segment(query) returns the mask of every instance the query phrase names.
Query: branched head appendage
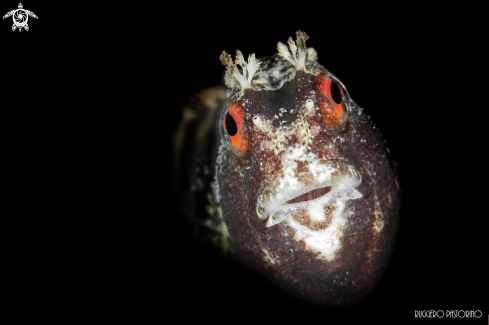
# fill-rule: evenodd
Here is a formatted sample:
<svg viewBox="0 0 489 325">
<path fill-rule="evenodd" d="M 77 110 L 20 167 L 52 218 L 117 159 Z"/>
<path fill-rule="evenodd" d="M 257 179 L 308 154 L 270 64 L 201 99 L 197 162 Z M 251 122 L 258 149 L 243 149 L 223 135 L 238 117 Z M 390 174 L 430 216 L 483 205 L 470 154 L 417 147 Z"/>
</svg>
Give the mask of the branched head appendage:
<svg viewBox="0 0 489 325">
<path fill-rule="evenodd" d="M 254 53 L 248 57 L 248 61 L 245 61 L 243 55 L 241 51 L 237 50 L 236 55 L 235 62 L 233 63 L 231 55 L 223 51 L 220 57 L 220 59 L 223 65 L 226 66 L 226 71 L 224 79 L 226 85 L 230 88 L 234 88 L 235 80 L 239 82 L 242 88 L 242 89 L 251 88 L 251 82 L 253 77 L 255 73 L 258 69 L 261 63 L 260 61 L 256 59 Z M 242 68 L 238 68 L 239 65 Z"/>
<path fill-rule="evenodd" d="M 282 57 L 293 65 L 294 65 L 297 71 L 304 70 L 306 69 L 306 59 L 309 61 L 317 61 L 317 51 L 313 48 L 306 48 L 305 43 L 309 38 L 305 32 L 298 30 L 296 33 L 296 42 L 290 36 L 288 40 L 289 49 L 284 43 L 278 42 L 277 46 L 279 54 Z"/>
</svg>

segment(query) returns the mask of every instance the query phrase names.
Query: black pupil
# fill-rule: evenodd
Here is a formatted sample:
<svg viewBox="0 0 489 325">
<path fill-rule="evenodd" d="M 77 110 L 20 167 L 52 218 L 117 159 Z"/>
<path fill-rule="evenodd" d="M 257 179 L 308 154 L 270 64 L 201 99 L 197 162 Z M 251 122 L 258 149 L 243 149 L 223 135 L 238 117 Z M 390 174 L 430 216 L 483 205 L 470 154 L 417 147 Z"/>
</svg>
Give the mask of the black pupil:
<svg viewBox="0 0 489 325">
<path fill-rule="evenodd" d="M 341 91 L 338 85 L 332 80 L 331 83 L 331 92 L 332 98 L 336 104 L 340 104 L 342 101 L 342 96 Z"/>
<path fill-rule="evenodd" d="M 237 125 L 233 117 L 229 113 L 226 113 L 225 123 L 227 132 L 230 136 L 234 136 L 237 132 L 238 128 L 237 129 Z"/>
</svg>

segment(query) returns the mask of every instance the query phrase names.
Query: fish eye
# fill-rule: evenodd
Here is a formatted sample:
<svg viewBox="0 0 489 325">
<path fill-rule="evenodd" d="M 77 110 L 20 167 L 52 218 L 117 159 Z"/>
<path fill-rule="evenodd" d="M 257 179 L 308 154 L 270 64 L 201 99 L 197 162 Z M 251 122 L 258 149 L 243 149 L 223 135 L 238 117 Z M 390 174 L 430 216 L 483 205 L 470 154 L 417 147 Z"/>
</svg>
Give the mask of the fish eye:
<svg viewBox="0 0 489 325">
<path fill-rule="evenodd" d="M 341 104 L 343 99 L 343 95 L 341 90 L 337 83 L 334 81 L 332 81 L 331 84 L 330 89 L 333 101 L 337 104 Z"/>
<path fill-rule="evenodd" d="M 235 136 L 236 132 L 237 134 L 238 128 L 236 122 L 232 116 L 231 116 L 228 111 L 226 114 L 225 121 L 225 128 L 227 132 L 230 136 Z"/>
<path fill-rule="evenodd" d="M 319 94 L 318 99 L 321 113 L 326 124 L 332 129 L 339 132 L 344 129 L 348 117 L 348 113 L 350 109 L 350 104 L 349 95 L 346 89 L 339 79 L 330 73 L 329 72 L 325 75 L 320 75 L 316 81 L 316 85 Z"/>
<path fill-rule="evenodd" d="M 237 102 L 233 102 L 228 106 L 223 109 L 219 125 L 221 137 L 228 148 L 239 158 L 246 159 L 251 151 L 251 143 L 245 121 L 245 112 L 241 104 Z"/>
</svg>

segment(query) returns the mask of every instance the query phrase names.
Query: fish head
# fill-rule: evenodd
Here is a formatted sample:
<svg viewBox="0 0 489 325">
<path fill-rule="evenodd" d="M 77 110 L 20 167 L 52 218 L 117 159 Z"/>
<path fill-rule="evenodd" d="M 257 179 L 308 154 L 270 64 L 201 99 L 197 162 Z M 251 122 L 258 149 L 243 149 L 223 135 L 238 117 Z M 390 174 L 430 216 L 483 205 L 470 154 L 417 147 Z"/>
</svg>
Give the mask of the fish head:
<svg viewBox="0 0 489 325">
<path fill-rule="evenodd" d="M 270 56 L 258 61 L 252 56 L 247 62 L 238 55 L 235 63 L 242 64 L 241 69 L 225 60 L 227 71 L 229 95 L 220 117 L 219 124 L 221 139 L 216 169 L 216 177 L 223 217 L 239 259 L 264 273 L 280 286 L 293 295 L 317 302 L 336 304 L 356 302 L 365 295 L 377 280 L 387 264 L 396 228 L 399 207 L 398 184 L 393 163 L 388 156 L 380 134 L 371 121 L 351 99 L 347 89 L 339 79 L 318 63 L 316 51 L 305 48 L 306 33 L 298 32 L 296 42 L 289 40 L 289 51 L 279 45 L 279 54 Z"/>
</svg>

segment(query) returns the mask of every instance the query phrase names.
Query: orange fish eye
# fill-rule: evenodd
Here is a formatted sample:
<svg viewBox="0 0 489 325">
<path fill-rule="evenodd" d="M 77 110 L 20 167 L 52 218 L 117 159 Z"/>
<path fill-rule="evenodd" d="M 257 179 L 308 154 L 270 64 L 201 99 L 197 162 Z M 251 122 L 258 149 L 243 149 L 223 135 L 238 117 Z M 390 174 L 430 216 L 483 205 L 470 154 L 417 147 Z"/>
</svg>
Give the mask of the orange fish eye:
<svg viewBox="0 0 489 325">
<path fill-rule="evenodd" d="M 340 131 L 345 127 L 348 115 L 349 105 L 349 99 L 347 91 L 338 79 L 329 73 L 328 75 L 322 75 L 317 79 L 318 99 L 321 113 L 326 124 L 333 130 Z"/>
<path fill-rule="evenodd" d="M 245 112 L 243 108 L 240 104 L 235 102 L 230 105 L 229 108 L 224 110 L 221 119 L 221 135 L 224 139 L 227 145 L 235 154 L 237 156 L 241 158 L 246 158 L 251 150 L 251 144 L 245 123 Z"/>
</svg>

